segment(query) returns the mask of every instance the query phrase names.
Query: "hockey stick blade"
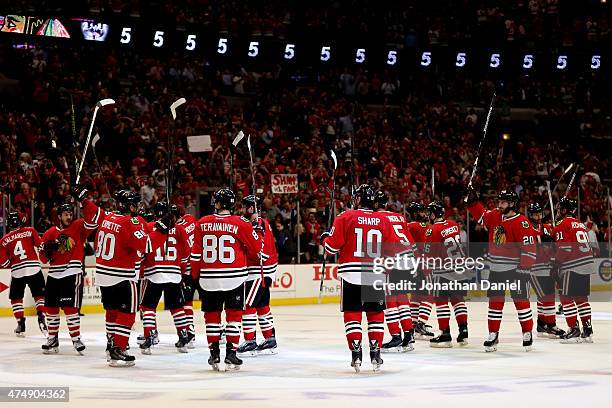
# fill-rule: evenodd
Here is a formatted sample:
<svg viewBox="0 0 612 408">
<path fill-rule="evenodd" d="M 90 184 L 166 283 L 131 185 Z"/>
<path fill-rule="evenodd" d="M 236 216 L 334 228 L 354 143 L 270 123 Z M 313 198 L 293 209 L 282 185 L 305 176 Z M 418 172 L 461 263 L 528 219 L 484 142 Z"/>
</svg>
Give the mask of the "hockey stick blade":
<svg viewBox="0 0 612 408">
<path fill-rule="evenodd" d="M 174 120 L 176 120 L 176 109 L 182 105 L 186 103 L 186 99 L 183 97 L 181 97 L 173 103 L 171 104 L 170 109 L 173 119 Z"/>
<path fill-rule="evenodd" d="M 96 133 L 93 138 L 91 143 L 93 148 L 95 148 L 95 147 L 97 143 L 100 139 L 100 137 L 98 133 Z"/>
<path fill-rule="evenodd" d="M 236 147 L 244 138 L 244 134 L 242 130 L 238 132 L 238 133 L 232 142 L 232 145 Z"/>
<path fill-rule="evenodd" d="M 332 149 L 331 151 L 331 155 L 334 165 L 334 170 L 338 169 L 337 168 L 337 158 L 335 153 Z"/>
<path fill-rule="evenodd" d="M 116 103 L 115 100 L 114 100 L 110 98 L 106 98 L 97 102 L 96 106 L 100 108 L 108 105 L 114 104 Z"/>
</svg>

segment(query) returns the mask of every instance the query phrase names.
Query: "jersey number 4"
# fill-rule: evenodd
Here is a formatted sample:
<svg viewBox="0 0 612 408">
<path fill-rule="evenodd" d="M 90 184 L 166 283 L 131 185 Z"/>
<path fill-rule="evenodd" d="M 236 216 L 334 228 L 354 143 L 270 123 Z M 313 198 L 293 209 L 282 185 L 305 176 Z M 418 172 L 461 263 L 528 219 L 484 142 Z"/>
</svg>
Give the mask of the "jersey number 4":
<svg viewBox="0 0 612 408">
<path fill-rule="evenodd" d="M 17 241 L 14 248 L 14 255 L 20 259 L 21 260 L 25 260 L 27 257 L 26 251 L 24 249 L 21 241 Z"/>
</svg>

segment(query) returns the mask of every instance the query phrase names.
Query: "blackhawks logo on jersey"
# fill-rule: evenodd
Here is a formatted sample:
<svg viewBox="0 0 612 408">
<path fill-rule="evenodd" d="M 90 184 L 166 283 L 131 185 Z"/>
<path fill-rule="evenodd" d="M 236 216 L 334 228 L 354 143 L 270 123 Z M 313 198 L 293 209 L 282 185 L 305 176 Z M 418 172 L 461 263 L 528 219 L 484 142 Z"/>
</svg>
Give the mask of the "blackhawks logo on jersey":
<svg viewBox="0 0 612 408">
<path fill-rule="evenodd" d="M 529 223 L 528 221 L 522 221 L 521 224 L 523 228 L 528 229 L 530 224 Z"/>
<path fill-rule="evenodd" d="M 432 233 L 432 229 L 430 228 L 426 230 L 425 235 L 426 236 L 430 236 Z"/>
<path fill-rule="evenodd" d="M 57 239 L 59 246 L 59 252 L 63 254 L 71 252 L 75 245 L 75 240 L 66 234 L 60 234 Z"/>
<path fill-rule="evenodd" d="M 502 225 L 495 226 L 493 240 L 495 244 L 499 246 L 505 244 L 506 240 L 505 231 Z"/>
</svg>

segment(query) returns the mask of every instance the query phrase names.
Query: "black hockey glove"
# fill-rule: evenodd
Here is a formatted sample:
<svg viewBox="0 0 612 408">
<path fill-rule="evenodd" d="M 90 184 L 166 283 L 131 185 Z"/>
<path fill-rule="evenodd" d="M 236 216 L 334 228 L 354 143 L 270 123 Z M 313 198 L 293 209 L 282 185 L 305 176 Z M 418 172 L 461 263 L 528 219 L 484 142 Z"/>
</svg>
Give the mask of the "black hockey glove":
<svg viewBox="0 0 612 408">
<path fill-rule="evenodd" d="M 320 242 L 323 243 L 325 239 L 326 238 L 330 236 L 332 234 L 328 231 L 323 232 L 320 236 Z"/>
<path fill-rule="evenodd" d="M 479 200 L 479 196 L 475 189 L 471 186 L 466 187 L 466 202 L 469 204 Z"/>
<path fill-rule="evenodd" d="M 86 188 L 82 186 L 75 186 L 71 188 L 71 194 L 76 201 L 81 202 L 87 197 L 88 192 L 87 188 Z"/>
<path fill-rule="evenodd" d="M 173 228 L 174 224 L 174 218 L 171 214 L 167 214 L 158 220 L 155 224 L 156 229 L 160 231 L 161 233 L 166 234 Z"/>
<path fill-rule="evenodd" d="M 252 221 L 252 223 L 253 229 L 257 232 L 263 234 L 261 235 L 265 235 L 265 225 L 263 221 L 264 220 L 259 219 Z"/>
<path fill-rule="evenodd" d="M 46 258 L 51 259 L 52 259 L 53 255 L 58 251 L 59 247 L 59 243 L 55 240 L 50 240 L 52 241 L 48 241 L 43 244 L 43 251 L 45 255 Z"/>
</svg>

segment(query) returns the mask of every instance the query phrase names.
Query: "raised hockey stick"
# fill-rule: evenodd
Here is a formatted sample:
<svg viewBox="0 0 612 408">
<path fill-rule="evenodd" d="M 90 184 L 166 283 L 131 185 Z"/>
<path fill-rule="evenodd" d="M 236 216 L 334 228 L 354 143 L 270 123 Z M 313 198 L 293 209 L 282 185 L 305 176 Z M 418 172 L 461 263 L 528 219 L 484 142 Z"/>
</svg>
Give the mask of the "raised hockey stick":
<svg viewBox="0 0 612 408">
<path fill-rule="evenodd" d="M 84 163 L 86 158 L 86 154 L 90 144 L 93 129 L 97 115 L 98 111 L 100 108 L 108 105 L 115 104 L 115 100 L 109 98 L 108 99 L 104 99 L 97 102 L 95 106 L 93 116 L 90 125 L 86 141 L 81 160 L 77 173 L 76 178 L 76 185 L 79 185 L 80 177 Z"/>
<path fill-rule="evenodd" d="M 483 130 L 483 135 L 479 143 L 478 149 L 473 168 L 470 178 L 468 182 L 468 188 L 472 187 L 473 180 L 477 171 L 478 166 L 482 148 L 484 140 L 486 139 L 491 114 L 493 109 L 495 97 L 496 97 L 496 93 L 494 91 L 493 93 L 490 104 L 485 123 Z M 467 202 L 467 196 L 464 200 L 464 202 Z"/>
<path fill-rule="evenodd" d="M 173 131 L 168 132 L 167 160 L 167 166 L 165 178 L 166 178 L 166 195 L 167 211 L 167 215 L 169 215 L 171 211 L 171 201 L 173 177 L 173 162 L 173 156 L 174 146 L 172 137 Z M 173 120 L 176 122 L 177 113 L 176 112 L 177 108 L 186 103 L 186 100 L 183 96 L 171 104 L 170 109 Z M 165 252 L 166 259 L 168 255 L 168 240 L 169 234 L 166 235 Z"/>
<path fill-rule="evenodd" d="M 229 184 L 229 188 L 232 189 L 234 181 L 234 164 L 233 159 L 234 153 L 232 149 L 232 145 L 235 149 L 237 146 L 244 137 L 244 134 L 242 130 L 238 132 L 238 133 L 234 139 L 229 147 L 230 159 L 230 167 Z"/>
<path fill-rule="evenodd" d="M 249 151 L 250 165 L 251 174 L 252 180 L 252 190 L 255 197 L 254 204 L 255 208 L 254 208 L 256 215 L 257 213 L 256 219 L 258 226 L 260 223 L 260 214 L 257 207 L 257 193 L 255 177 L 254 165 L 250 133 L 247 138 L 247 146 Z M 263 258 L 264 240 L 264 236 L 262 238 L 261 248 L 259 258 L 260 270 L 261 282 L 261 286 L 265 288 L 265 279 L 263 267 Z M 265 236 L 265 230 L 263 235 Z"/>
<path fill-rule="evenodd" d="M 553 228 L 556 224 L 555 215 L 554 210 L 552 194 L 550 187 L 550 181 L 546 180 L 546 184 L 549 201 L 551 216 L 551 217 Z"/>
<path fill-rule="evenodd" d="M 337 167 L 337 158 L 335 152 L 331 149 L 331 155 L 333 162 L 332 183 L 331 198 L 327 224 L 327 230 L 331 229 L 332 216 L 335 204 L 335 174 Z M 324 248 L 323 253 L 323 257 L 319 291 L 318 300 L 319 305 L 321 302 L 324 280 L 326 264 L 327 257 Z"/>
<path fill-rule="evenodd" d="M 569 182 L 566 190 L 564 196 L 567 197 L 572 188 L 579 168 L 579 165 L 576 165 L 574 172 Z"/>
<path fill-rule="evenodd" d="M 435 170 L 432 164 L 431 173 L 431 182 L 432 196 L 432 200 L 435 200 Z"/>
</svg>

